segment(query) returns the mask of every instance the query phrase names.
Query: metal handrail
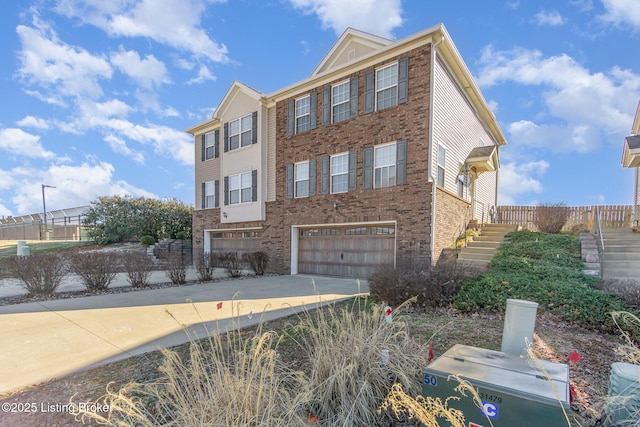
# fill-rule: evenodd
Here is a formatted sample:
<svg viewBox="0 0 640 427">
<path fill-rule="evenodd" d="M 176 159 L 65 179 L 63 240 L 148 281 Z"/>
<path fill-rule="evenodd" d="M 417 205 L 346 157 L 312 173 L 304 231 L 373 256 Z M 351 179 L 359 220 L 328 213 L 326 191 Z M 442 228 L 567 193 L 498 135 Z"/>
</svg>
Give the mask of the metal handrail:
<svg viewBox="0 0 640 427">
<path fill-rule="evenodd" d="M 605 249 L 604 240 L 602 232 L 601 219 L 602 214 L 597 206 L 595 206 L 594 230 L 597 227 L 596 231 L 599 238 L 597 241 L 599 255 L 600 267 L 600 277 L 603 278 L 604 262 L 604 257 Z"/>
</svg>

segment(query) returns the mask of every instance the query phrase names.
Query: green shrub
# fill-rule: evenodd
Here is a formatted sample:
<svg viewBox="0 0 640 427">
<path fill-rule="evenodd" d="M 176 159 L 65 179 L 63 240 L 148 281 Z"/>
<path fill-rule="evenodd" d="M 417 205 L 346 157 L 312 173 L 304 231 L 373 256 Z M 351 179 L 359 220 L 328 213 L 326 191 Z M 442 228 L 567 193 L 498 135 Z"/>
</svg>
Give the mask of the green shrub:
<svg viewBox="0 0 640 427">
<path fill-rule="evenodd" d="M 181 240 L 188 240 L 187 233 L 183 231 L 179 231 L 181 232 L 176 233 L 176 239 Z"/>
<path fill-rule="evenodd" d="M 244 253 L 242 256 L 242 261 L 249 265 L 256 275 L 264 275 L 269 263 L 270 259 L 269 255 L 263 251 L 258 251 L 256 252 Z"/>
<path fill-rule="evenodd" d="M 150 246 L 155 244 L 157 242 L 156 241 L 154 237 L 149 235 L 145 235 L 140 238 L 140 243 L 144 245 L 145 246 Z"/>
<path fill-rule="evenodd" d="M 613 326 L 609 312 L 621 310 L 624 306 L 623 300 L 615 296 L 606 294 L 594 288 L 598 279 L 582 274 L 584 266 L 580 258 L 580 245 L 577 239 L 568 235 L 557 235 L 520 231 L 508 234 L 508 241 L 503 244 L 490 264 L 488 271 L 479 277 L 465 280 L 458 293 L 452 300 L 454 307 L 463 311 L 483 310 L 500 312 L 505 309 L 507 299 L 522 299 L 538 302 L 540 310 L 548 310 L 566 319 L 588 327 Z"/>
</svg>

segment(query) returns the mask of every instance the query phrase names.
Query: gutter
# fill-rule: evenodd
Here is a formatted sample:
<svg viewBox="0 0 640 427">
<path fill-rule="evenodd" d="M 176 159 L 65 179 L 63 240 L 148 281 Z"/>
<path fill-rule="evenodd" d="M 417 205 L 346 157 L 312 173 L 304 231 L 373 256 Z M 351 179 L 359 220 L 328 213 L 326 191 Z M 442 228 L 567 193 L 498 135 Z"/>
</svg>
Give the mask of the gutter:
<svg viewBox="0 0 640 427">
<path fill-rule="evenodd" d="M 430 246 L 430 268 L 435 265 L 434 259 L 435 249 L 434 241 L 435 237 L 436 183 L 433 173 L 433 157 L 434 153 L 433 148 L 434 101 L 435 95 L 434 87 L 435 75 L 435 65 L 437 48 L 445 39 L 444 34 L 440 40 L 432 44 L 430 69 L 430 89 L 429 112 L 429 139 L 428 146 L 429 160 L 427 166 L 427 170 L 428 178 L 432 184 L 431 217 Z"/>
</svg>

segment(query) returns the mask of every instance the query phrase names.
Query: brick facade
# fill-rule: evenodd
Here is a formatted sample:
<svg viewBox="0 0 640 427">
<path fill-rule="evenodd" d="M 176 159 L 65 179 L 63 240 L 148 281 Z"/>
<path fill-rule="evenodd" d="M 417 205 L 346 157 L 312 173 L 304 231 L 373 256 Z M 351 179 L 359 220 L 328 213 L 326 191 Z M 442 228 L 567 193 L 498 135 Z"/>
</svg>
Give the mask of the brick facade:
<svg viewBox="0 0 640 427">
<path fill-rule="evenodd" d="M 436 200 L 434 220 L 436 225 L 434 239 L 434 262 L 438 261 L 443 250 L 452 245 L 458 237 L 466 228 L 471 218 L 471 204 L 467 201 L 437 186 L 436 193 Z"/>
</svg>

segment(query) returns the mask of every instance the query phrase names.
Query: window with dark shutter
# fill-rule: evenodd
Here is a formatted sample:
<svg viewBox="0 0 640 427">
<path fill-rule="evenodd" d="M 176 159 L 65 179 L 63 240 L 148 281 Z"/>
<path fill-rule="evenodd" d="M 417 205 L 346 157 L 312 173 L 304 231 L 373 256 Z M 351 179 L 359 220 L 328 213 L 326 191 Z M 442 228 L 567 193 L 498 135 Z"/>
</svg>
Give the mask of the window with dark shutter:
<svg viewBox="0 0 640 427">
<path fill-rule="evenodd" d="M 287 135 L 289 136 L 294 134 L 295 130 L 295 102 L 294 100 L 290 100 L 287 104 Z"/>
<path fill-rule="evenodd" d="M 223 127 L 224 137 L 223 135 L 224 141 L 224 148 L 223 146 L 224 152 L 229 152 L 229 125 L 228 123 L 224 123 Z"/>
<path fill-rule="evenodd" d="M 309 196 L 315 196 L 316 194 L 316 160 L 314 159 L 309 161 L 309 190 L 308 192 Z"/>
<path fill-rule="evenodd" d="M 252 133 L 251 138 L 251 144 L 256 144 L 257 142 L 257 134 L 258 134 L 257 130 L 258 116 L 258 112 L 256 111 L 252 113 L 252 122 L 251 129 Z"/>
<path fill-rule="evenodd" d="M 313 90 L 310 94 L 310 105 L 309 109 L 310 119 L 310 129 L 315 129 L 317 126 L 317 92 Z"/>
<path fill-rule="evenodd" d="M 229 178 L 230 177 L 226 176 L 224 178 L 224 206 L 229 205 Z"/>
<path fill-rule="evenodd" d="M 322 91 L 322 125 L 325 126 L 331 124 L 331 87 L 325 87 Z"/>
<path fill-rule="evenodd" d="M 206 151 L 206 144 L 205 139 L 206 141 L 206 136 L 207 135 L 203 134 L 200 139 L 201 141 L 201 161 L 205 161 L 206 159 L 205 155 Z"/>
<path fill-rule="evenodd" d="M 215 208 L 219 208 L 219 180 L 215 180 L 214 183 L 214 195 L 215 193 L 214 206 Z"/>
<path fill-rule="evenodd" d="M 374 72 L 373 70 L 366 73 L 365 76 L 364 99 L 364 114 L 370 113 L 374 111 L 375 91 Z"/>
<path fill-rule="evenodd" d="M 350 118 L 356 117 L 358 114 L 358 75 L 350 79 Z"/>
<path fill-rule="evenodd" d="M 206 183 L 204 182 L 202 182 L 201 187 L 201 208 L 204 209 L 206 208 Z"/>
<path fill-rule="evenodd" d="M 400 104 L 408 102 L 408 72 L 409 58 L 405 57 L 399 60 L 398 65 L 398 98 L 397 103 Z"/>
<path fill-rule="evenodd" d="M 257 174 L 257 170 L 253 170 L 251 175 L 252 179 L 252 193 L 251 200 L 255 203 L 258 199 L 258 185 Z"/>
</svg>

